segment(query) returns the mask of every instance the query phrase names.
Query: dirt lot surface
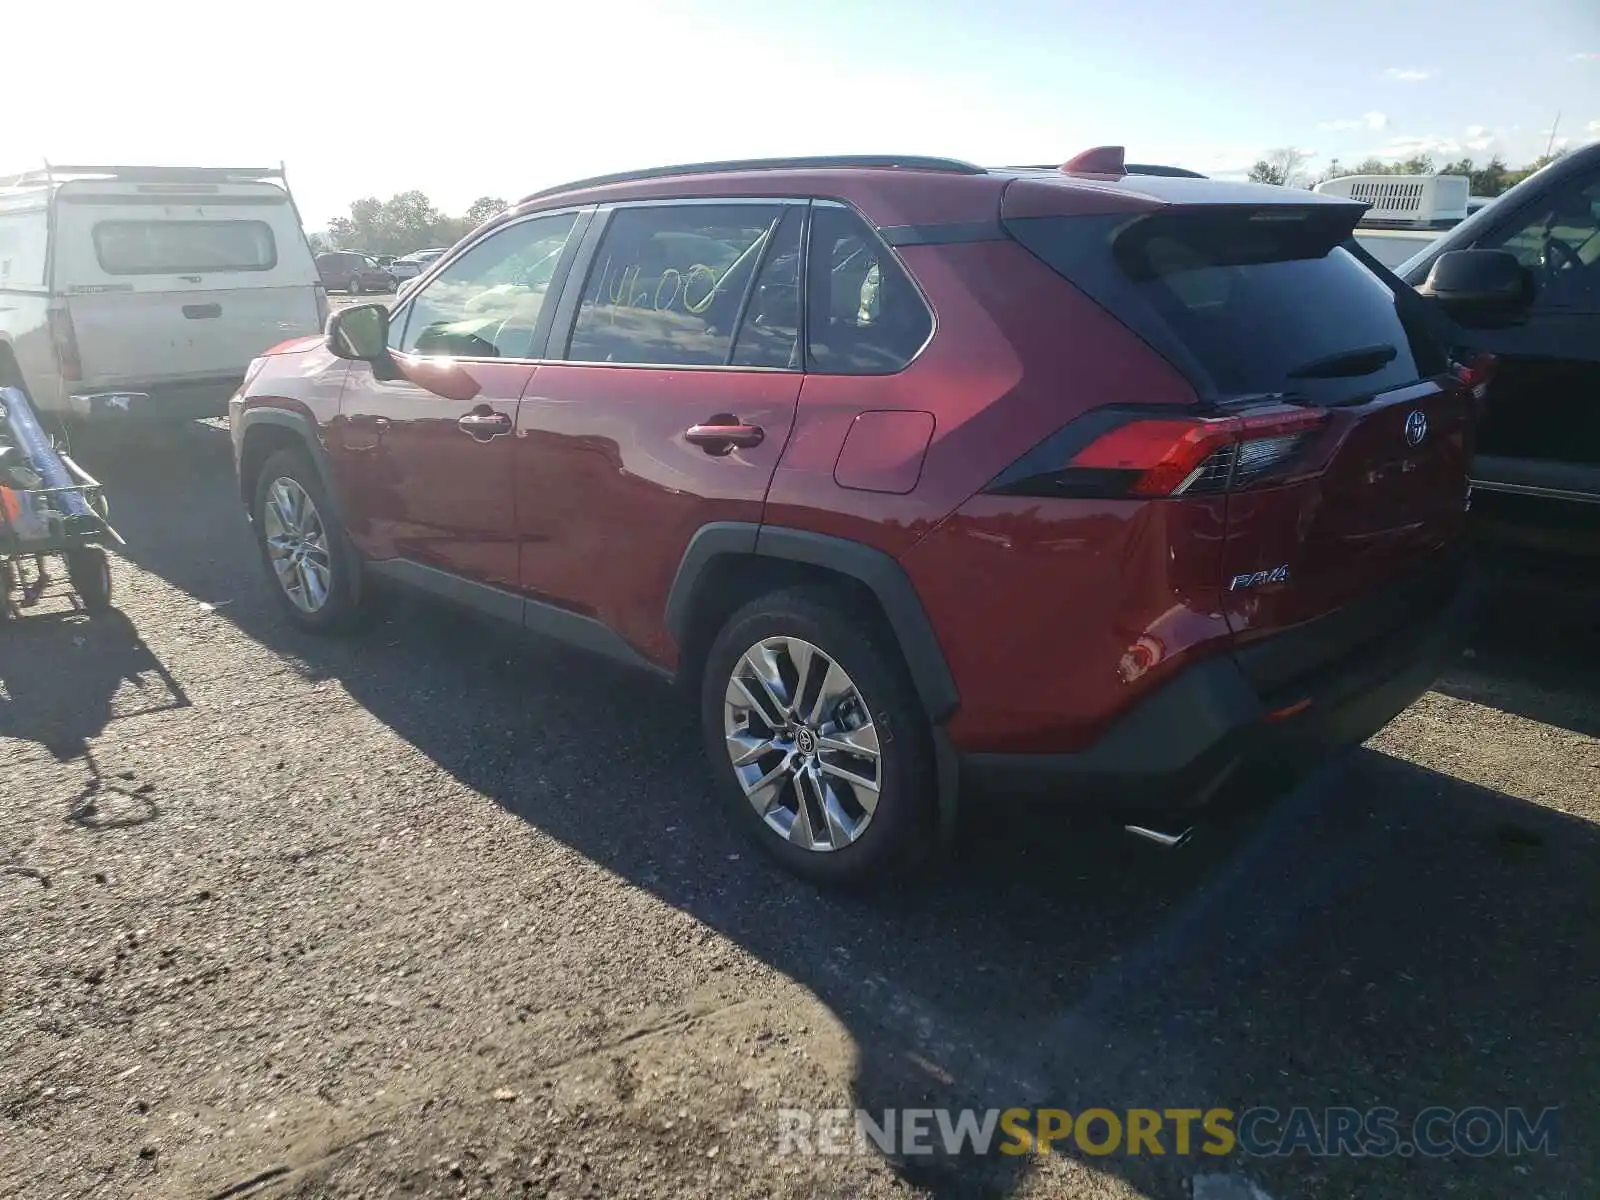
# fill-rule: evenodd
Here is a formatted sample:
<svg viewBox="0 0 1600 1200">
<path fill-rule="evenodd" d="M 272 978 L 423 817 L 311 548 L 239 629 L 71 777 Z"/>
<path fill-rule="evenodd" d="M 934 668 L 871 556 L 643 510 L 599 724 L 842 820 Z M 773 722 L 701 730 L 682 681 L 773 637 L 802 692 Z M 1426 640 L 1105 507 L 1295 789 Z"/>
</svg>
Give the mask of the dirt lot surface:
<svg viewBox="0 0 1600 1200">
<path fill-rule="evenodd" d="M 375 626 L 347 641 L 297 635 L 274 612 L 237 499 L 225 431 L 196 424 L 155 445 L 86 448 L 129 545 L 116 567 L 119 611 L 92 621 L 49 599 L 0 635 L 0 1188 L 8 1197 L 731 1197 L 1190 1196 L 1194 1174 L 1237 1171 L 1282 1197 L 1581 1197 L 1600 1188 L 1600 1015 L 1600 640 L 1593 591 L 1561 603 L 1517 571 L 1504 575 L 1472 655 L 1365 749 L 1323 768 L 1268 808 L 1256 801 L 1170 855 L 1043 812 L 987 809 L 972 820 L 953 862 L 925 883 L 868 899 L 821 895 L 770 870 L 712 811 L 690 712 L 655 681 L 505 636 L 416 601 L 393 601 Z M 1562 1108 L 1558 1152 L 1525 1157 L 1235 1158 L 1057 1156 L 933 1162 L 778 1154 L 779 1108 L 948 1106 L 1188 1107 Z"/>
</svg>

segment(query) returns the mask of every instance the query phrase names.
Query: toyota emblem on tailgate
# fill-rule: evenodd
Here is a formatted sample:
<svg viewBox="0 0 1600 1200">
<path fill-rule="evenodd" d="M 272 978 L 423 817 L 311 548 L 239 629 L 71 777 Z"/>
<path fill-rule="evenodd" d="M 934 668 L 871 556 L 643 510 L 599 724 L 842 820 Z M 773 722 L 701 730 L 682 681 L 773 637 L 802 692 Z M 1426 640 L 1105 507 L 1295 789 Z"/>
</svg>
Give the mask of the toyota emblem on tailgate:
<svg viewBox="0 0 1600 1200">
<path fill-rule="evenodd" d="M 1414 410 L 1407 415 L 1404 425 L 1404 434 L 1406 443 L 1413 447 L 1420 445 L 1426 437 L 1428 429 L 1428 422 L 1425 413 L 1420 410 Z"/>
</svg>

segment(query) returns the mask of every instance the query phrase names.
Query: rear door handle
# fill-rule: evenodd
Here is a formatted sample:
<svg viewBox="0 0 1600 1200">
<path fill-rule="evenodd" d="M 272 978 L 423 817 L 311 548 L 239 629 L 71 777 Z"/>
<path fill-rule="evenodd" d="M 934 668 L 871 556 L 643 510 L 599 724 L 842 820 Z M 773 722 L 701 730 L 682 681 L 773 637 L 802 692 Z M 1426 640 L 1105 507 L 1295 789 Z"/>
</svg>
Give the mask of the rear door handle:
<svg viewBox="0 0 1600 1200">
<path fill-rule="evenodd" d="M 749 448 L 759 445 L 764 439 L 764 430 L 759 426 L 743 423 L 733 414 L 716 414 L 705 423 L 691 426 L 684 435 L 688 442 L 699 446 L 709 454 L 716 456 L 727 455 L 734 447 Z"/>
<path fill-rule="evenodd" d="M 193 304 L 181 306 L 184 317 L 193 320 L 219 318 L 222 314 L 221 304 L 213 303 L 207 304 Z"/>
<path fill-rule="evenodd" d="M 490 411 L 468 413 L 459 418 L 457 422 L 459 428 L 478 441 L 483 442 L 491 441 L 495 437 L 510 433 L 513 425 L 512 419 L 507 413 Z"/>
</svg>

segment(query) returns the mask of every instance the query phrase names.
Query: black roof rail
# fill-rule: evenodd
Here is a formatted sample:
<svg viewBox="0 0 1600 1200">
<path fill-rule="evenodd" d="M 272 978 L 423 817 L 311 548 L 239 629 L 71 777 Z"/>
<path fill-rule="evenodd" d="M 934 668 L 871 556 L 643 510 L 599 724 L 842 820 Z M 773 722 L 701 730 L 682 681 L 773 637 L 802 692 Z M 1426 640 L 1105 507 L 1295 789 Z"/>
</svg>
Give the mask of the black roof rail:
<svg viewBox="0 0 1600 1200">
<path fill-rule="evenodd" d="M 24 186 L 32 184 L 53 184 L 75 178 L 103 178 L 129 182 L 157 183 L 244 182 L 286 177 L 283 166 L 271 167 L 179 167 L 123 165 L 47 165 L 9 176 L 0 176 L 0 186 Z"/>
<path fill-rule="evenodd" d="M 911 155 L 836 155 L 824 156 L 730 160 L 685 164 L 614 173 L 587 178 L 540 190 L 523 197 L 518 204 L 566 192 L 618 183 L 635 182 L 689 175 L 796 169 L 899 169 L 969 175 L 986 174 L 985 169 L 970 163 L 954 159 Z"/>
</svg>

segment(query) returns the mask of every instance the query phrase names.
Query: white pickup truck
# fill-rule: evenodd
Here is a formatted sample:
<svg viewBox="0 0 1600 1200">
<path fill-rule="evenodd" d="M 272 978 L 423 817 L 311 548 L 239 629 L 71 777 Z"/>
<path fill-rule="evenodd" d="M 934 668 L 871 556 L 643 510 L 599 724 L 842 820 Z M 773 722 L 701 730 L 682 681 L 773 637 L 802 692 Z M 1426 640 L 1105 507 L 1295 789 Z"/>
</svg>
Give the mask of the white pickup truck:
<svg viewBox="0 0 1600 1200">
<path fill-rule="evenodd" d="M 22 387 L 46 422 L 139 418 L 165 420 L 223 415 L 251 360 L 276 343 L 320 331 L 327 318 L 327 298 L 281 168 L 47 167 L 0 179 L 0 385 Z"/>
</svg>

